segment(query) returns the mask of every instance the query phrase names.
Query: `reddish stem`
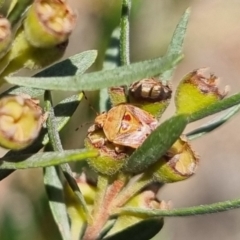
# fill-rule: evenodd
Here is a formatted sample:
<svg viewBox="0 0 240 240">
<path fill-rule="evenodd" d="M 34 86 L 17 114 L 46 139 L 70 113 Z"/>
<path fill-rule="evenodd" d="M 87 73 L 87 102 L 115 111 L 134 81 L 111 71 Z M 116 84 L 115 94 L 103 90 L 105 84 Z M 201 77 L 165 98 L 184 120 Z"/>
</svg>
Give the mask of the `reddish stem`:
<svg viewBox="0 0 240 240">
<path fill-rule="evenodd" d="M 101 205 L 97 207 L 99 208 L 94 210 L 93 223 L 89 225 L 88 226 L 84 235 L 83 240 L 93 240 L 98 239 L 102 229 L 108 220 L 110 215 L 110 209 L 111 203 L 115 197 L 121 190 L 126 182 L 121 179 L 117 179 L 117 180 L 113 182 L 113 184 L 109 186 L 102 202 L 102 205 Z"/>
</svg>

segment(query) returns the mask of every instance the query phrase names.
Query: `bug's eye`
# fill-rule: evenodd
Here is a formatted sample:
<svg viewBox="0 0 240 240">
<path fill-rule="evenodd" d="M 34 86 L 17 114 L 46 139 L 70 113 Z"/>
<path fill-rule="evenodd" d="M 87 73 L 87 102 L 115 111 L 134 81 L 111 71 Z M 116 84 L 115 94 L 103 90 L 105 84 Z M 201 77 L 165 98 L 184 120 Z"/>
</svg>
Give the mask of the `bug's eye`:
<svg viewBox="0 0 240 240">
<path fill-rule="evenodd" d="M 126 114 L 123 116 L 123 120 L 127 121 L 131 121 L 132 118 L 130 114 Z"/>
</svg>

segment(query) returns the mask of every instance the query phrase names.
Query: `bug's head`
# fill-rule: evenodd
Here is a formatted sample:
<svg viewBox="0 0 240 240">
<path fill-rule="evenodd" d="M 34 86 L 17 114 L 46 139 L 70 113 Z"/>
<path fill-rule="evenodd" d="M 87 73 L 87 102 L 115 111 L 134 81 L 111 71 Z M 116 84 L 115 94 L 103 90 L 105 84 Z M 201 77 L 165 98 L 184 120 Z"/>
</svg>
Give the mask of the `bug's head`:
<svg viewBox="0 0 240 240">
<path fill-rule="evenodd" d="M 102 128 L 106 119 L 107 115 L 107 113 L 103 113 L 99 115 L 95 118 L 95 123 L 97 126 Z"/>
</svg>

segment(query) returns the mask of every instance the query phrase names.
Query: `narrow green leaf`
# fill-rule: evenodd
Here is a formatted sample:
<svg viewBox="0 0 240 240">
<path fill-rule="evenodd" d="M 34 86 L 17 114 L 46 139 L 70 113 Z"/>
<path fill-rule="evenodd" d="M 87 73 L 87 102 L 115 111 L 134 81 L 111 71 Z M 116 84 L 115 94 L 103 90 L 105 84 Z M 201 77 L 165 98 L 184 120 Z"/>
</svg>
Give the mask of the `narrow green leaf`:
<svg viewBox="0 0 240 240">
<path fill-rule="evenodd" d="M 122 7 L 120 25 L 121 29 L 120 42 L 121 43 L 120 47 L 121 65 L 126 65 L 130 64 L 130 45 L 129 34 L 130 30 L 129 21 L 131 6 L 131 0 L 123 0 L 122 3 Z"/>
<path fill-rule="evenodd" d="M 124 66 L 115 69 L 102 71 L 80 75 L 65 77 L 30 78 L 26 77 L 5 77 L 8 83 L 24 86 L 44 89 L 49 90 L 74 91 L 87 90 L 91 91 L 114 86 L 127 85 L 135 81 L 139 80 L 143 78 L 150 77 L 162 73 L 167 70 L 170 69 L 178 63 L 182 59 L 182 55 L 178 54 L 152 60 L 145 61 Z"/>
<path fill-rule="evenodd" d="M 52 99 L 51 92 L 46 90 L 44 96 L 45 108 L 48 113 L 48 117 L 46 121 L 46 125 L 48 132 L 50 143 L 54 151 L 59 152 L 63 152 L 63 148 L 62 146 L 60 137 L 58 131 L 55 119 L 55 114 L 54 109 L 52 103 Z"/>
<path fill-rule="evenodd" d="M 78 149 L 80 150 L 66 150 L 63 152 L 42 152 L 34 154 L 35 155 L 30 154 L 18 155 L 18 154 L 10 156 L 6 156 L 0 159 L 0 169 L 21 169 L 32 168 L 45 167 L 62 164 L 64 163 L 76 161 L 80 161 L 84 160 L 88 158 L 93 158 L 98 156 L 98 151 L 94 150 Z"/>
<path fill-rule="evenodd" d="M 49 201 L 50 208 L 53 215 L 53 217 L 56 223 L 63 240 L 71 240 L 71 234 L 67 211 L 63 196 L 63 187 L 61 181 L 57 172 L 57 168 L 52 166 L 53 167 L 47 167 L 44 171 L 44 182 Z"/>
<path fill-rule="evenodd" d="M 234 95 L 224 99 L 216 103 L 214 103 L 205 108 L 201 110 L 196 112 L 189 116 L 189 122 L 193 122 L 208 116 L 219 112 L 225 110 L 238 104 L 240 104 L 240 93 Z"/>
<path fill-rule="evenodd" d="M 120 42 L 120 29 L 118 26 L 113 32 L 111 36 L 110 43 L 108 48 L 105 54 L 105 58 L 103 66 L 103 70 L 112 69 L 116 68 L 116 67 L 120 66 L 120 48 L 119 50 Z M 102 89 L 101 89 L 99 93 L 99 108 L 100 112 L 103 112 L 108 110 L 110 106 L 110 102 L 109 98 L 108 89 L 106 88 Z"/>
<path fill-rule="evenodd" d="M 46 110 L 48 111 L 49 115 L 47 120 L 46 123 L 47 126 L 49 139 L 54 151 L 59 152 L 63 152 L 63 148 L 62 146 L 60 137 L 58 132 L 58 128 L 56 120 L 55 113 L 53 108 L 52 101 L 51 93 L 50 91 L 46 91 L 44 97 Z M 61 168 L 65 177 L 73 191 L 79 199 L 80 200 L 79 205 L 86 211 L 84 211 L 86 215 L 87 219 L 90 219 L 90 214 L 88 210 L 87 205 L 83 196 L 73 176 L 72 170 L 71 169 L 68 163 L 67 163 L 59 165 Z"/>
<path fill-rule="evenodd" d="M 179 54 L 182 52 L 184 40 L 186 34 L 187 26 L 189 20 L 190 12 L 190 8 L 188 8 L 184 13 L 181 18 L 174 32 L 171 42 L 169 46 L 166 54 L 167 56 L 173 54 Z M 161 80 L 165 81 L 169 81 L 172 77 L 175 67 L 173 67 L 173 68 L 165 72 L 161 75 Z"/>
<path fill-rule="evenodd" d="M 83 95 L 84 94 L 80 93 L 79 94 L 71 96 L 71 97 L 65 99 L 58 104 L 54 107 L 55 117 L 55 123 L 58 131 L 59 131 L 66 125 L 77 108 L 79 104 L 82 99 Z M 49 138 L 47 134 L 44 137 L 42 144 L 45 145 L 49 142 Z"/>
<path fill-rule="evenodd" d="M 127 172 L 136 173 L 143 171 L 151 165 L 159 160 L 173 144 L 176 141 L 183 131 L 187 124 L 187 115 L 178 115 L 169 119 L 164 122 L 154 130 L 138 149 L 132 154 L 125 165 L 125 169 Z"/>
<path fill-rule="evenodd" d="M 88 50 L 90 51 L 85 51 L 72 56 L 65 60 L 55 64 L 40 72 L 35 75 L 35 77 L 47 77 L 60 76 L 58 77 L 65 76 L 72 76 L 76 74 L 82 74 L 95 62 L 97 55 L 97 51 L 95 50 Z"/>
<path fill-rule="evenodd" d="M 128 239 L 135 240 L 148 240 L 154 237 L 162 228 L 164 223 L 163 218 L 159 219 L 160 218 L 152 218 L 154 219 L 150 219 L 142 221 L 130 227 L 129 227 L 122 231 L 111 236 L 104 238 L 104 240 L 124 240 Z"/>
<path fill-rule="evenodd" d="M 187 216 L 191 216 L 207 214 L 222 212 L 234 209 L 240 208 L 240 199 L 233 199 L 235 200 L 231 200 L 220 202 L 214 203 L 212 204 L 202 205 L 191 207 L 182 208 L 167 210 L 149 210 L 141 208 L 137 208 L 129 207 L 120 208 L 117 212 L 119 214 L 143 214 L 150 217 L 170 217 Z"/>
<path fill-rule="evenodd" d="M 67 59 L 55 64 L 44 70 L 36 74 L 35 77 L 43 77 L 62 76 L 72 76 L 76 74 L 82 74 L 93 64 L 96 59 L 97 55 L 97 51 L 95 50 L 90 50 L 75 55 L 70 57 Z M 27 94 L 35 98 L 43 95 L 44 94 L 44 90 L 30 87 L 18 87 L 14 86 L 16 87 L 11 88 L 5 92 L 0 95 L 11 94 Z"/>
<path fill-rule="evenodd" d="M 103 69 L 106 70 L 113 69 L 119 66 L 120 66 L 120 48 L 119 50 L 120 42 L 120 29 L 118 26 L 113 32 L 110 40 L 109 45 L 105 54 L 105 57 L 103 65 Z"/>
<path fill-rule="evenodd" d="M 40 89 L 25 87 L 21 87 L 15 86 L 11 88 L 4 92 L 0 94 L 0 96 L 3 96 L 7 94 L 18 95 L 20 95 L 25 94 L 30 96 L 34 98 L 36 98 L 43 95 L 44 94 L 44 90 Z"/>
<path fill-rule="evenodd" d="M 233 107 L 228 111 L 221 116 L 219 116 L 198 128 L 186 134 L 189 140 L 192 140 L 202 136 L 214 130 L 219 127 L 225 123 L 237 113 L 238 113 L 240 109 L 240 105 L 237 105 Z"/>
</svg>

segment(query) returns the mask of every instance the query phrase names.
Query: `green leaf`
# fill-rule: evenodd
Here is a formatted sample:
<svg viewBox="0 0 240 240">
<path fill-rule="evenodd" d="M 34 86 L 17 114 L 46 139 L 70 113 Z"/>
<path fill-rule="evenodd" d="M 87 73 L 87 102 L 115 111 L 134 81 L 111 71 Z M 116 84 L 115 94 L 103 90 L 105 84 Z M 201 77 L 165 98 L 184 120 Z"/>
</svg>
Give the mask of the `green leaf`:
<svg viewBox="0 0 240 240">
<path fill-rule="evenodd" d="M 240 199 L 233 199 L 235 200 L 231 200 L 209 204 L 190 207 L 166 210 L 155 210 L 157 209 L 152 210 L 140 208 L 130 207 L 126 207 L 120 208 L 115 212 L 118 214 L 143 214 L 150 217 L 168 217 L 187 216 L 191 216 L 207 214 L 228 211 L 228 210 L 240 208 Z"/>
<path fill-rule="evenodd" d="M 63 152 L 63 149 L 58 131 L 58 126 L 56 121 L 55 112 L 53 108 L 52 101 L 51 93 L 50 91 L 46 91 L 44 95 L 45 105 L 45 107 L 49 114 L 46 124 L 48 131 L 48 136 L 51 144 L 54 151 L 59 152 Z M 68 163 L 66 163 L 60 165 L 64 175 L 70 186 L 77 197 L 79 198 L 81 206 L 85 211 L 84 212 L 86 215 L 88 219 L 89 219 L 91 215 L 90 214 L 88 210 L 87 205 L 83 196 L 73 176 L 73 174 L 70 167 Z"/>
<path fill-rule="evenodd" d="M 56 223 L 63 240 L 71 240 L 71 234 L 69 222 L 67 212 L 66 206 L 64 201 L 63 192 L 63 188 L 59 175 L 57 167 L 49 167 L 44 170 L 44 182 L 49 201 L 50 208 L 53 215 L 53 217 Z"/>
<path fill-rule="evenodd" d="M 129 227 L 122 231 L 111 236 L 104 238 L 104 240 L 124 240 L 128 239 L 135 240 L 148 240 L 154 237 L 162 228 L 164 223 L 163 218 L 160 219 L 156 218 L 152 218 L 154 219 L 150 219 L 142 221 L 130 227 Z"/>
<path fill-rule="evenodd" d="M 65 77 L 30 78 L 28 77 L 5 77 L 8 83 L 24 86 L 44 89 L 49 90 L 74 91 L 87 90 L 91 91 L 114 86 L 126 85 L 143 78 L 150 77 L 162 73 L 167 70 L 170 69 L 178 63 L 182 59 L 182 55 L 178 54 L 152 60 L 145 61 L 124 66 L 115 69 L 102 71 L 80 75 Z"/>
<path fill-rule="evenodd" d="M 44 70 L 36 74 L 35 77 L 43 77 L 62 76 L 72 76 L 76 74 L 82 74 L 93 64 L 96 59 L 97 55 L 97 51 L 95 50 L 90 50 L 75 55 L 70 57 L 67 59 L 55 64 Z M 16 87 L 11 88 L 5 92 L 0 95 L 11 94 L 25 94 L 29 95 L 34 98 L 41 96 L 44 94 L 44 90 L 30 87 L 18 87 L 14 86 Z"/>
<path fill-rule="evenodd" d="M 186 34 L 187 26 L 189 20 L 190 12 L 190 8 L 188 8 L 184 13 L 179 22 L 174 32 L 171 42 L 169 46 L 166 54 L 167 56 L 173 54 L 179 54 L 182 52 L 184 40 Z M 165 72 L 161 75 L 161 80 L 165 81 L 169 81 L 172 77 L 175 67 Z"/>
<path fill-rule="evenodd" d="M 214 130 L 219 127 L 225 123 L 237 113 L 238 113 L 240 109 L 240 105 L 237 105 L 231 108 L 231 109 L 221 116 L 219 116 L 198 128 L 186 134 L 189 140 L 193 140 L 194 139 L 202 136 Z"/>
<path fill-rule="evenodd" d="M 35 77 L 40 77 L 67 76 L 72 76 L 76 74 L 82 74 L 95 62 L 97 55 L 97 51 L 95 50 L 88 50 L 90 51 L 85 51 L 81 53 L 75 54 L 77 55 L 72 56 L 65 60 L 55 64 L 44 70 L 36 74 Z"/>
<path fill-rule="evenodd" d="M 10 156 L 6 156 L 0 159 L 1 165 L 0 164 L 0 169 L 23 169 L 32 168 L 45 167 L 62 164 L 64 163 L 76 161 L 80 161 L 84 160 L 88 158 L 93 158 L 98 156 L 98 151 L 94 150 L 78 149 L 80 150 L 67 150 L 63 152 L 42 152 L 34 154 L 28 154 L 20 155 L 18 154 Z"/>
<path fill-rule="evenodd" d="M 186 115 L 177 115 L 169 119 L 164 122 L 154 130 L 138 149 L 137 148 L 127 161 L 126 165 L 124 167 L 127 172 L 138 173 L 145 170 L 151 165 L 159 160 L 173 144 L 176 141 L 183 131 L 187 124 L 188 120 Z"/>
<path fill-rule="evenodd" d="M 58 104 L 54 107 L 55 117 L 55 123 L 58 131 L 59 131 L 66 125 L 77 108 L 79 104 L 82 99 L 83 95 L 82 93 L 77 94 L 79 95 L 74 95 L 70 97 L 65 99 Z M 44 137 L 42 144 L 45 145 L 48 143 L 49 139 L 48 135 L 46 134 Z"/>
<path fill-rule="evenodd" d="M 193 122 L 208 116 L 219 112 L 227 109 L 234 106 L 235 105 L 240 104 L 240 93 L 234 95 L 217 102 L 212 104 L 205 108 L 194 113 L 189 116 L 189 122 Z"/>
<path fill-rule="evenodd" d="M 122 3 L 122 8 L 120 24 L 121 30 L 120 43 L 121 43 L 120 47 L 121 65 L 126 65 L 130 64 L 130 46 L 129 33 L 130 29 L 129 22 L 131 6 L 131 0 L 123 0 Z"/>
<path fill-rule="evenodd" d="M 120 28 L 116 28 L 113 32 L 111 36 L 110 43 L 108 48 L 105 54 L 105 58 L 103 66 L 103 69 L 106 70 L 113 69 L 119 66 L 120 66 L 120 48 L 119 50 L 120 42 Z M 99 108 L 100 112 L 103 112 L 108 110 L 110 106 L 110 102 L 109 98 L 108 89 L 106 88 L 102 89 L 101 89 L 99 93 Z"/>
</svg>

